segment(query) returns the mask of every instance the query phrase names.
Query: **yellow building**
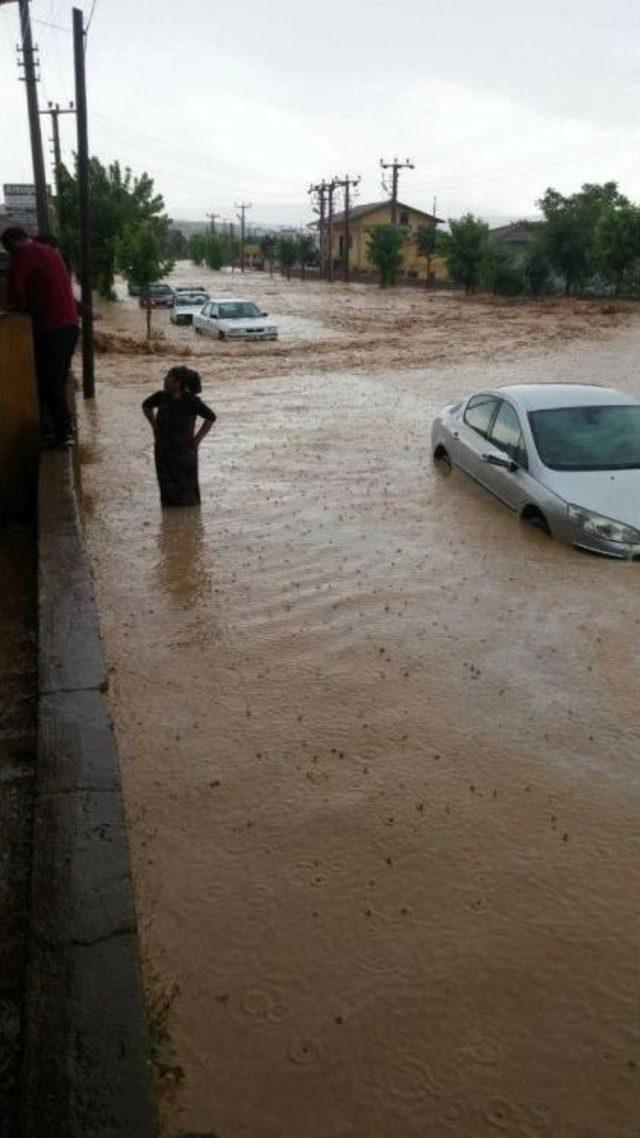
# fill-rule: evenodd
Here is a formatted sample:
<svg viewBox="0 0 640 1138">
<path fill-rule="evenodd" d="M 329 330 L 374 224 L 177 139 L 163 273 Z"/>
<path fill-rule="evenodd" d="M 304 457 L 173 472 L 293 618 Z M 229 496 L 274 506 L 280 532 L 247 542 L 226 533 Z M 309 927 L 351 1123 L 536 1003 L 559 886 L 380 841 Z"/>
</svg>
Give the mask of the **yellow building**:
<svg viewBox="0 0 640 1138">
<path fill-rule="evenodd" d="M 369 230 L 377 225 L 390 224 L 392 220 L 392 202 L 386 201 L 353 206 L 350 212 L 350 267 L 352 271 L 370 273 L 375 271 L 367 256 Z M 427 278 L 427 259 L 418 253 L 412 238 L 420 226 L 441 224 L 443 219 L 437 218 L 432 214 L 398 202 L 396 206 L 396 223 L 407 233 L 403 251 L 402 276 L 415 279 Z M 338 274 L 344 264 L 345 241 L 345 213 L 334 213 L 332 231 L 332 255 L 335 269 Z M 442 259 L 434 256 L 431 260 L 431 280 L 444 279 L 448 276 Z"/>
</svg>

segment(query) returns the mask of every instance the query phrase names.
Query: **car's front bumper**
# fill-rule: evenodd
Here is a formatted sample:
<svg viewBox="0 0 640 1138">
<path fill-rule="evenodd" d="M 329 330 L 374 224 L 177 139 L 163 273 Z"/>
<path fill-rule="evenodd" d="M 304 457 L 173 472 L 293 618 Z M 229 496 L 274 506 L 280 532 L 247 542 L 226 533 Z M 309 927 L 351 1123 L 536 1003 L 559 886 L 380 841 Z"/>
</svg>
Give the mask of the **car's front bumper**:
<svg viewBox="0 0 640 1138">
<path fill-rule="evenodd" d="M 572 542 L 575 548 L 581 550 L 599 555 L 627 561 L 640 562 L 640 544 L 631 544 L 606 541 L 602 539 L 594 539 L 587 535 L 583 535 L 578 539 Z"/>
<path fill-rule="evenodd" d="M 225 333 L 226 338 L 230 340 L 264 341 L 269 340 L 273 341 L 278 338 L 278 334 L 271 332 L 232 331 Z"/>
</svg>

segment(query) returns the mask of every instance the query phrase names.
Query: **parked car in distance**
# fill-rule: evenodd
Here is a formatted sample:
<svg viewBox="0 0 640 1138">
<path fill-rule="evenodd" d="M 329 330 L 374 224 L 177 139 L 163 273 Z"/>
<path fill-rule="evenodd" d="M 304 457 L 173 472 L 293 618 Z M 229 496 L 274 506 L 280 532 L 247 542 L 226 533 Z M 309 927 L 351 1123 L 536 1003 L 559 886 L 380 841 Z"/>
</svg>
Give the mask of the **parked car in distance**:
<svg viewBox="0 0 640 1138">
<path fill-rule="evenodd" d="M 179 291 L 181 292 L 176 292 L 173 305 L 170 314 L 170 321 L 177 325 L 187 325 L 192 323 L 194 316 L 200 312 L 203 307 L 210 299 L 208 293 L 204 292 L 196 292 L 192 293 Z"/>
<path fill-rule="evenodd" d="M 128 281 L 127 286 L 127 294 L 132 297 L 136 297 L 140 295 L 140 287 Z"/>
<path fill-rule="evenodd" d="M 445 407 L 433 422 L 431 444 L 434 461 L 459 468 L 526 521 L 574 547 L 622 559 L 640 560 L 640 403 L 614 389 L 588 384 L 549 383 L 516 385 L 479 392 L 462 402 Z"/>
<path fill-rule="evenodd" d="M 148 293 L 148 302 L 150 307 L 172 307 L 174 300 L 174 294 L 173 290 L 169 285 L 161 283 L 154 283 L 149 286 Z M 146 299 L 140 291 L 139 298 L 139 303 L 141 307 L 146 307 Z"/>
<path fill-rule="evenodd" d="M 252 302 L 234 298 L 210 300 L 193 319 L 195 333 L 214 336 L 222 340 L 228 339 L 259 340 L 276 340 L 278 336 L 277 326 L 268 320 L 268 315 Z"/>
</svg>

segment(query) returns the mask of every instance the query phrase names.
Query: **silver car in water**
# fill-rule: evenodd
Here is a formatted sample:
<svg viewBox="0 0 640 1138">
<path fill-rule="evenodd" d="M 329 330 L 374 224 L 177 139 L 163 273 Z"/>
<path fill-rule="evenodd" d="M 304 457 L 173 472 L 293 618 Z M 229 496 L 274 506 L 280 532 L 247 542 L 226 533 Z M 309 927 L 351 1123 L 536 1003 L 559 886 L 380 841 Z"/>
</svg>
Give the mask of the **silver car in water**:
<svg viewBox="0 0 640 1138">
<path fill-rule="evenodd" d="M 640 562 L 640 404 L 621 392 L 597 385 L 552 383 L 516 385 L 483 391 L 443 409 L 432 424 L 432 455 L 436 463 L 461 469 L 523 519 L 555 537 L 582 550 Z"/>
</svg>

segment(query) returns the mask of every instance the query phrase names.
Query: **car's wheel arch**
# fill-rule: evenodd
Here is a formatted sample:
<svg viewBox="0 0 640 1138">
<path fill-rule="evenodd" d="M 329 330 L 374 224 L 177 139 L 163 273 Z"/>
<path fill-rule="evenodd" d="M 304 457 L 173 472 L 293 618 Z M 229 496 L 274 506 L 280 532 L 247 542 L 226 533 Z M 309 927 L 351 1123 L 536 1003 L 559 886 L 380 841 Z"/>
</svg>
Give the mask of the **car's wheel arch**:
<svg viewBox="0 0 640 1138">
<path fill-rule="evenodd" d="M 520 509 L 520 520 L 525 523 L 534 527 L 551 536 L 551 528 L 547 516 L 537 503 L 533 502 L 528 502 Z"/>
</svg>

